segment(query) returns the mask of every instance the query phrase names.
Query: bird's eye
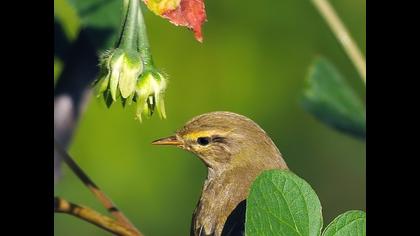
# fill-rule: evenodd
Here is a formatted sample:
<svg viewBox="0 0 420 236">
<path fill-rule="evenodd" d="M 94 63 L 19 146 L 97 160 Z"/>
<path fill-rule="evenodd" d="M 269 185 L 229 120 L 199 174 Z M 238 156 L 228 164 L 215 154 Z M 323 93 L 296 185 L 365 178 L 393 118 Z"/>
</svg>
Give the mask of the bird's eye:
<svg viewBox="0 0 420 236">
<path fill-rule="evenodd" d="M 210 142 L 210 138 L 208 137 L 200 137 L 197 139 L 197 143 L 200 145 L 205 146 L 209 144 Z"/>
</svg>

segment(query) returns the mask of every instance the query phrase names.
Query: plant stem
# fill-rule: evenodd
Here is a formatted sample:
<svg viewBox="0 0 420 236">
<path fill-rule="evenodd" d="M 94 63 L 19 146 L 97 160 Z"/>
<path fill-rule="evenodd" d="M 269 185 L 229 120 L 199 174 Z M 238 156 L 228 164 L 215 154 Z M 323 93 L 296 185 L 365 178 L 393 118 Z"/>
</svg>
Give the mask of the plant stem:
<svg viewBox="0 0 420 236">
<path fill-rule="evenodd" d="M 141 6 L 139 6 L 138 9 L 137 19 L 138 29 L 138 39 L 137 37 L 138 42 L 137 47 L 138 45 L 138 51 L 140 52 L 145 68 L 146 68 L 153 65 L 152 57 L 151 55 L 150 48 L 147 35 L 147 31 L 142 12 Z"/>
<path fill-rule="evenodd" d="M 364 58 L 361 52 L 350 35 L 342 22 L 339 18 L 334 9 L 331 5 L 327 0 L 312 0 L 313 3 L 324 18 L 331 29 L 343 47 L 350 59 L 353 63 L 361 77 L 364 83 L 366 83 L 366 63 Z"/>
<path fill-rule="evenodd" d="M 123 0 L 123 2 L 121 10 L 122 14 L 120 28 L 119 26 L 119 31 L 117 35 L 118 35 L 118 39 L 115 43 L 114 47 L 117 48 L 118 48 L 121 43 L 122 35 L 124 28 L 125 23 L 127 18 L 128 9 L 128 5 L 130 0 Z"/>
<path fill-rule="evenodd" d="M 139 234 L 131 229 L 110 218 L 99 213 L 91 209 L 77 205 L 59 197 L 54 197 L 54 212 L 59 213 L 65 213 L 77 217 L 93 224 L 105 230 L 117 235 L 130 236 L 139 236 Z"/>
<path fill-rule="evenodd" d="M 136 37 L 138 29 L 137 20 L 137 16 L 139 5 L 139 0 L 129 0 L 128 7 L 123 6 L 123 11 L 127 11 L 121 35 L 120 47 L 126 50 L 133 50 L 136 46 Z M 126 5 L 125 2 L 124 5 Z M 125 12 L 122 13 L 125 14 Z"/>
<path fill-rule="evenodd" d="M 69 167 L 85 185 L 95 196 L 112 215 L 116 218 L 118 222 L 127 227 L 138 233 L 138 235 L 142 235 L 141 233 L 130 221 L 116 206 L 99 188 L 84 172 L 74 161 L 60 145 L 54 140 L 54 150 Z"/>
</svg>

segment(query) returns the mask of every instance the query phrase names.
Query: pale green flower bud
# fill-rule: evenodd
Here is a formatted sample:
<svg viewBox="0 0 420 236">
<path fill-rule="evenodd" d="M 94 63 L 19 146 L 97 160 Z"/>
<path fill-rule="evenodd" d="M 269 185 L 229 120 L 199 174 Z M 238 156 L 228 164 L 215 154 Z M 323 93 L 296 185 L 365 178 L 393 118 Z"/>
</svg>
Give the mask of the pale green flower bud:
<svg viewBox="0 0 420 236">
<path fill-rule="evenodd" d="M 117 100 L 119 93 L 123 98 L 127 98 L 134 94 L 138 76 L 142 73 L 143 65 L 140 58 L 140 53 L 133 51 L 125 51 L 121 49 L 116 49 L 112 51 L 107 53 L 102 57 L 101 66 L 101 72 L 100 77 L 98 84 L 98 92 L 103 93 L 108 87 L 109 82 L 109 88 L 113 101 Z"/>
<path fill-rule="evenodd" d="M 141 75 L 137 84 L 136 88 L 137 102 L 137 107 L 136 116 L 141 122 L 142 118 L 142 115 L 149 117 L 153 114 L 154 110 L 156 109 L 160 117 L 164 119 L 166 116 L 164 102 L 164 93 L 166 88 L 167 82 L 166 78 L 162 74 L 158 72 L 152 71 L 147 71 Z"/>
</svg>

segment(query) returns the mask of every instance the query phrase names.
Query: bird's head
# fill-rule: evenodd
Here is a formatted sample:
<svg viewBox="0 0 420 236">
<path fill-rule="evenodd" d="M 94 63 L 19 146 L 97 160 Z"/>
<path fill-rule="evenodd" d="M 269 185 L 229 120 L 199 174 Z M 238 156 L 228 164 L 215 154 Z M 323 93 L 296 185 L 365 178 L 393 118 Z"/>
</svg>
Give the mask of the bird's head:
<svg viewBox="0 0 420 236">
<path fill-rule="evenodd" d="M 160 139 L 153 142 L 156 145 L 173 145 L 194 153 L 205 163 L 207 167 L 218 170 L 240 166 L 245 167 L 263 167 L 277 166 L 283 168 L 287 168 L 286 164 L 282 158 L 280 152 L 272 141 L 262 129 L 253 121 L 241 115 L 229 112 L 211 112 L 196 117 L 188 122 L 172 136 Z"/>
</svg>

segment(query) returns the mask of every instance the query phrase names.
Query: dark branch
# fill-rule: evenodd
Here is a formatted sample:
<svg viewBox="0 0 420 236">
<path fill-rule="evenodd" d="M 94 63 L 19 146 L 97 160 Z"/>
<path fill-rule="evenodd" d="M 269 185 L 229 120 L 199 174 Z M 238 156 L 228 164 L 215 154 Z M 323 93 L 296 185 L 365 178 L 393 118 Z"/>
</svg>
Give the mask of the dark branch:
<svg viewBox="0 0 420 236">
<path fill-rule="evenodd" d="M 85 173 L 68 154 L 54 139 L 54 151 L 70 168 L 85 185 L 95 196 L 103 205 L 118 221 L 118 222 L 127 227 L 138 233 L 138 235 L 142 235 L 140 232 L 130 221 L 117 207 L 112 201 L 112 200 L 105 195 L 100 189 Z"/>
<path fill-rule="evenodd" d="M 57 213 L 65 213 L 79 218 L 95 225 L 107 231 L 117 235 L 126 236 L 139 236 L 139 234 L 131 229 L 114 220 L 95 211 L 91 209 L 77 205 L 59 197 L 54 197 L 54 211 Z"/>
</svg>

